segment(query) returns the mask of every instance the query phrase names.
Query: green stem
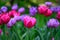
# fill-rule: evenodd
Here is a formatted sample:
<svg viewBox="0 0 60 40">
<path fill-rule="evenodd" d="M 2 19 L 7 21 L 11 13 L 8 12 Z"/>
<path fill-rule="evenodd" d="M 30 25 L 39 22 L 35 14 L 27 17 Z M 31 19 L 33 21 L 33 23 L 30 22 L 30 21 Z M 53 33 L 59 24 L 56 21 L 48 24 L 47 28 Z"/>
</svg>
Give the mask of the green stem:
<svg viewBox="0 0 60 40">
<path fill-rule="evenodd" d="M 30 40 L 30 36 L 29 36 L 30 34 L 30 29 L 27 29 L 27 33 L 29 37 L 29 38 L 28 39 Z"/>
<path fill-rule="evenodd" d="M 38 29 L 35 25 L 36 29 L 34 29 L 38 32 L 41 39 L 41 40 L 45 40 L 43 38 L 43 36 L 40 31 L 39 28 Z"/>
<path fill-rule="evenodd" d="M 51 40 L 53 36 L 54 38 L 54 28 L 50 28 L 51 38 Z"/>
<path fill-rule="evenodd" d="M 27 32 L 25 32 L 22 36 L 22 40 L 27 34 Z"/>
<path fill-rule="evenodd" d="M 18 32 L 16 30 L 14 25 L 14 30 L 17 35 L 18 35 L 19 39 L 19 40 L 23 40 L 22 39 Z"/>
</svg>

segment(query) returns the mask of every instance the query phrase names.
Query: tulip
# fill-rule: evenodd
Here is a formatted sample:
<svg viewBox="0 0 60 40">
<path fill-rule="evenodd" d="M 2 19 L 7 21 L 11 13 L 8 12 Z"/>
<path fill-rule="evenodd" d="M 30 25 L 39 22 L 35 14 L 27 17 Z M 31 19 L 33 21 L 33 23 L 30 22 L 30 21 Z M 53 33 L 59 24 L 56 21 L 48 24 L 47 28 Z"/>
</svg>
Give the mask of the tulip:
<svg viewBox="0 0 60 40">
<path fill-rule="evenodd" d="M 9 22 L 10 18 L 8 14 L 3 14 L 1 17 L 2 22 L 5 24 L 7 24 Z"/>
<path fill-rule="evenodd" d="M 54 12 L 56 12 L 60 11 L 60 6 L 57 6 L 49 8 Z"/>
<path fill-rule="evenodd" d="M 12 9 L 13 10 L 9 11 L 9 15 L 10 17 L 19 16 L 21 14 L 16 11 L 18 9 L 18 5 L 16 4 L 15 3 L 12 7 Z"/>
<path fill-rule="evenodd" d="M 37 15 L 36 14 L 37 12 L 37 8 L 35 7 L 30 7 L 29 10 L 31 16 Z"/>
<path fill-rule="evenodd" d="M 21 19 L 21 17 L 19 16 L 14 16 L 14 18 L 16 21 L 20 21 Z"/>
<path fill-rule="evenodd" d="M 60 10 L 57 14 L 56 18 L 60 20 Z"/>
<path fill-rule="evenodd" d="M 23 22 L 24 20 L 25 15 L 26 16 L 30 16 L 28 15 L 24 14 L 20 16 L 20 20 Z"/>
<path fill-rule="evenodd" d="M 6 10 L 8 10 L 6 6 L 2 6 L 1 9 L 3 13 L 4 11 L 4 13 L 8 11 Z"/>
<path fill-rule="evenodd" d="M 40 5 L 38 8 L 39 13 L 42 14 L 43 14 L 47 11 L 48 7 L 44 5 Z"/>
<path fill-rule="evenodd" d="M 47 17 L 52 15 L 52 12 L 49 8 L 45 13 L 44 15 Z"/>
<path fill-rule="evenodd" d="M 16 23 L 16 20 L 13 18 L 12 17 L 8 23 L 7 22 L 7 27 L 10 28 Z"/>
<path fill-rule="evenodd" d="M 55 12 L 55 7 L 50 7 L 50 10 L 53 12 Z"/>
<path fill-rule="evenodd" d="M 52 7 L 52 2 L 45 2 L 45 5 L 50 7 L 51 5 Z"/>
<path fill-rule="evenodd" d="M 57 28 L 59 25 L 59 21 L 56 19 L 53 18 L 51 19 L 47 22 L 47 26 L 53 28 Z"/>
<path fill-rule="evenodd" d="M 18 9 L 18 5 L 16 4 L 15 4 L 12 6 L 12 10 L 17 10 Z"/>
<path fill-rule="evenodd" d="M 24 26 L 28 28 L 32 28 L 36 23 L 36 19 L 29 16 L 25 16 L 24 19 Z M 27 20 L 28 20 L 28 21 L 27 22 Z"/>
<path fill-rule="evenodd" d="M 2 14 L 2 11 L 0 9 L 0 14 Z"/>
<path fill-rule="evenodd" d="M 20 13 L 16 12 L 15 10 L 11 10 L 9 13 L 9 16 L 12 17 L 16 16 L 20 16 Z"/>
<path fill-rule="evenodd" d="M 21 13 L 25 12 L 25 8 L 23 7 L 22 7 L 18 9 L 18 12 Z"/>
</svg>

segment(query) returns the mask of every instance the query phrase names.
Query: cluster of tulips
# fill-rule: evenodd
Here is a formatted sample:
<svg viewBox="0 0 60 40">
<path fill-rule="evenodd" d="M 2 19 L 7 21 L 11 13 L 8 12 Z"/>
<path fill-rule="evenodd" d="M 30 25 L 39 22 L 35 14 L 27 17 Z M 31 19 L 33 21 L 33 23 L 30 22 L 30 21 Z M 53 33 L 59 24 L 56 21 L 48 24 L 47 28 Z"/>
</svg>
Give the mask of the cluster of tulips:
<svg viewBox="0 0 60 40">
<path fill-rule="evenodd" d="M 51 16 L 53 13 L 57 13 L 56 18 L 55 20 L 55 18 L 51 18 L 47 23 L 47 26 L 51 28 L 55 28 L 59 26 L 59 24 L 60 24 L 58 20 L 60 20 L 60 6 L 53 6 L 53 3 L 51 2 L 45 2 L 45 5 L 41 5 L 38 7 L 38 11 L 40 15 L 41 14 L 47 17 Z"/>
<path fill-rule="evenodd" d="M 53 7 L 52 2 L 45 2 L 45 4 L 41 5 L 40 5 L 37 7 L 30 7 L 29 10 L 29 14 L 27 15 L 28 14 L 23 14 L 23 15 L 21 14 L 25 12 L 25 8 L 23 7 L 19 8 L 19 10 L 18 8 L 18 5 L 16 4 L 14 4 L 9 12 L 7 10 L 9 9 L 5 6 L 2 6 L 0 10 L 0 25 L 5 24 L 6 24 L 8 28 L 10 28 L 18 21 L 22 21 L 24 23 L 24 27 L 31 28 L 36 24 L 36 18 L 30 16 L 35 16 L 38 11 L 40 15 L 41 14 L 47 17 L 51 16 L 52 14 L 52 13 L 56 12 L 57 14 L 56 18 L 58 18 L 56 19 L 53 18 L 48 21 L 47 24 L 48 27 L 53 27 L 54 28 L 59 26 L 59 21 L 57 19 L 60 19 L 60 6 L 54 6 Z M 17 12 L 17 8 L 18 10 L 18 11 Z M 1 32 L 1 31 L 0 30 L 0 32 Z"/>
<path fill-rule="evenodd" d="M 19 5 L 15 4 L 12 6 L 12 10 L 8 12 L 7 11 L 7 7 L 5 6 L 1 7 L 1 11 L 0 18 L 0 25 L 5 24 L 6 24 L 8 28 L 10 28 L 18 21 L 22 21 L 23 22 L 25 27 L 29 28 L 33 27 L 36 23 L 36 19 L 35 18 L 25 14 L 23 15 L 20 14 L 23 13 L 25 10 L 25 8 L 21 7 L 23 8 L 20 8 L 18 9 L 18 6 Z M 18 11 L 17 13 L 17 8 L 18 10 Z M 20 15 L 21 15 L 21 16 L 20 17 Z M 27 20 L 28 20 L 28 21 L 27 22 Z"/>
</svg>

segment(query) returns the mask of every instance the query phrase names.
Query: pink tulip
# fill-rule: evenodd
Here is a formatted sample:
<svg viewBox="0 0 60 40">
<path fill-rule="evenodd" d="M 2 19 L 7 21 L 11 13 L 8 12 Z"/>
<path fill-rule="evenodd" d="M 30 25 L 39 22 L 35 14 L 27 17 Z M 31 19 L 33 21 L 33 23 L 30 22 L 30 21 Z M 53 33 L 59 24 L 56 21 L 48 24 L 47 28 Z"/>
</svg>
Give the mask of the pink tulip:
<svg viewBox="0 0 60 40">
<path fill-rule="evenodd" d="M 57 14 L 56 18 L 60 20 L 60 10 Z"/>
<path fill-rule="evenodd" d="M 44 14 L 48 8 L 48 7 L 44 5 L 40 5 L 38 8 L 38 10 L 40 14 Z"/>
<path fill-rule="evenodd" d="M 25 16 L 24 19 L 24 26 L 28 28 L 32 28 L 36 23 L 36 19 L 29 16 Z"/>
<path fill-rule="evenodd" d="M 52 14 L 52 12 L 49 8 L 44 14 L 46 17 L 53 15 Z"/>
</svg>

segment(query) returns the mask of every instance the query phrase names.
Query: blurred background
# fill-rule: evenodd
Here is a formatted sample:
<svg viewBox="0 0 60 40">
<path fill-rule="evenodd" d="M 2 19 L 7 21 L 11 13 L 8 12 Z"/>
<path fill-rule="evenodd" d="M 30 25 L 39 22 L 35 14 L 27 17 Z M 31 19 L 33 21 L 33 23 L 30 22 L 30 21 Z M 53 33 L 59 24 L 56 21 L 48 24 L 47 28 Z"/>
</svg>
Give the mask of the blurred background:
<svg viewBox="0 0 60 40">
<path fill-rule="evenodd" d="M 11 29 L 9 29 L 7 27 L 5 27 L 5 25 L 0 26 L 2 29 L 3 30 L 2 36 L 0 36 L 0 40 L 52 40 L 52 35 L 49 33 L 52 31 L 51 29 L 47 28 L 46 23 L 49 19 L 53 17 L 54 18 L 55 17 L 55 14 L 52 15 L 51 17 L 48 17 L 47 18 L 41 15 L 37 14 L 34 17 L 37 19 L 37 23 L 34 28 L 31 29 L 28 29 L 23 27 L 23 23 L 21 21 L 16 23 L 14 26 L 14 27 L 11 28 Z M 30 6 L 35 6 L 35 7 L 38 7 L 40 4 L 44 4 L 45 2 L 49 1 L 53 3 L 53 5 L 60 5 L 60 0 L 0 0 L 0 9 L 2 6 L 7 6 L 8 7 L 8 11 L 11 10 L 11 7 L 13 4 L 16 4 L 17 2 L 18 6 L 20 8 L 20 7 L 25 7 L 26 10 L 25 10 L 25 14 L 29 14 L 29 12 L 28 9 Z M 53 32 L 53 36 L 54 36 L 53 39 L 55 39 L 55 40 L 60 40 L 60 31 L 58 31 L 58 29 L 60 30 L 59 28 L 55 29 L 55 31 Z M 58 32 L 57 31 L 58 31 Z"/>
<path fill-rule="evenodd" d="M 14 4 L 15 3 L 16 3 L 20 6 L 18 7 L 25 6 L 31 5 L 36 6 L 47 1 L 50 1 L 54 3 L 58 3 L 60 1 L 56 0 L 0 0 L 0 7 L 4 5 L 10 6 Z"/>
</svg>

